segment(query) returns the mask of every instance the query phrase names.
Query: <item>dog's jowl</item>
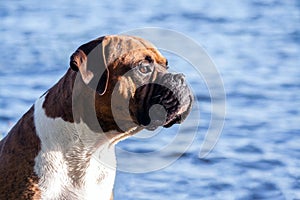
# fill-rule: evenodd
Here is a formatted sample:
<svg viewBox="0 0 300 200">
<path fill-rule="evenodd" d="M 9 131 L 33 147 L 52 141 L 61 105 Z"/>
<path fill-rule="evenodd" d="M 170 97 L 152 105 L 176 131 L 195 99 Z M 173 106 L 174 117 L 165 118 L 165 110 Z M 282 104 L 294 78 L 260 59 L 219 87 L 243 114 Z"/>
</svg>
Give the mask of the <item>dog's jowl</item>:
<svg viewBox="0 0 300 200">
<path fill-rule="evenodd" d="M 104 200 L 113 199 L 113 188 L 116 170 L 116 163 L 114 147 L 116 143 L 144 129 L 153 130 L 160 126 L 169 127 L 176 123 L 181 123 L 189 113 L 193 100 L 193 96 L 187 84 L 183 74 L 168 73 L 167 61 L 152 44 L 140 38 L 129 36 L 104 36 L 82 45 L 73 53 L 70 59 L 70 67 L 62 78 L 58 82 L 36 101 L 26 114 L 22 117 L 0 143 L 0 199 L 97 199 Z"/>
</svg>

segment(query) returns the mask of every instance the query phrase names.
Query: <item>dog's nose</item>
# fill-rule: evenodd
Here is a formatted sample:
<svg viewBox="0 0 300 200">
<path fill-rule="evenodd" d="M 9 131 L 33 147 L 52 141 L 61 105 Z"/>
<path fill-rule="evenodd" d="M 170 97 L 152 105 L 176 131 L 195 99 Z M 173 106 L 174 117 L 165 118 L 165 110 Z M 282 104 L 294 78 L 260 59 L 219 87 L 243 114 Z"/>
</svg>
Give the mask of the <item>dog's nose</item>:
<svg viewBox="0 0 300 200">
<path fill-rule="evenodd" d="M 181 73 L 177 73 L 179 74 L 175 74 L 174 77 L 173 77 L 176 82 L 180 82 L 182 85 L 185 81 L 185 75 Z"/>
</svg>

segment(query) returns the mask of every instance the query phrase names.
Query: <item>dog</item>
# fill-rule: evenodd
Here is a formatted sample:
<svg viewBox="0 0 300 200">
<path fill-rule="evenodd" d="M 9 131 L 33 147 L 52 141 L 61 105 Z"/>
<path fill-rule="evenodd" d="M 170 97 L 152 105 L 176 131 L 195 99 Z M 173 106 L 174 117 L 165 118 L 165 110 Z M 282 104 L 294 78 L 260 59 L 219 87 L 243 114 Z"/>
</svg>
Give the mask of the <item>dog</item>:
<svg viewBox="0 0 300 200">
<path fill-rule="evenodd" d="M 114 145 L 120 141 L 125 139 L 144 129 L 153 130 L 160 126 L 167 127 L 183 122 L 191 110 L 193 100 L 193 96 L 183 74 L 172 73 L 168 72 L 168 61 L 149 41 L 133 36 L 111 35 L 98 38 L 80 46 L 70 57 L 70 66 L 66 73 L 58 82 L 36 101 L 32 107 L 20 119 L 0 143 L 0 199 L 99 199 L 104 200 L 113 199 L 113 188 L 116 171 L 116 162 Z"/>
</svg>

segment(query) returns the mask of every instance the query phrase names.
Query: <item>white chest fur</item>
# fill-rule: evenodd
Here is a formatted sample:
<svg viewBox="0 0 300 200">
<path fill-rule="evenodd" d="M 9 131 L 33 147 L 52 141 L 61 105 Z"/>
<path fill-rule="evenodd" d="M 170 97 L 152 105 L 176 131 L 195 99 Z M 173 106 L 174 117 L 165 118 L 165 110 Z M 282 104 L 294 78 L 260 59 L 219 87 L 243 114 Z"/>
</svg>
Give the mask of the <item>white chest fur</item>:
<svg viewBox="0 0 300 200">
<path fill-rule="evenodd" d="M 109 145 L 107 140 L 103 139 L 103 133 L 94 133 L 84 124 L 78 124 L 67 122 L 58 117 L 54 119 L 47 117 L 43 108 L 44 96 L 36 101 L 34 109 L 34 118 L 37 134 L 41 141 L 41 150 L 35 160 L 35 164 L 34 169 L 39 178 L 39 185 L 41 192 L 42 199 L 97 199 L 106 200 L 110 199 L 115 177 L 115 170 L 116 166 L 114 145 Z M 87 159 L 87 152 L 91 152 L 92 156 Z M 95 147 L 97 143 L 97 149 L 93 150 Z"/>
</svg>

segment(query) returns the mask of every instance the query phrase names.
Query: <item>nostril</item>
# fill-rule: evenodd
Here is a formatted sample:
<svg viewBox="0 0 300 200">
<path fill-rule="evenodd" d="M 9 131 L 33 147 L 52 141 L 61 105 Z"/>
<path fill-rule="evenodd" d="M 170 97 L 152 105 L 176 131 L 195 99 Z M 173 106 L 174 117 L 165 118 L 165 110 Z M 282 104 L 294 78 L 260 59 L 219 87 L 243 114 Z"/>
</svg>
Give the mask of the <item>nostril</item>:
<svg viewBox="0 0 300 200">
<path fill-rule="evenodd" d="M 185 75 L 181 73 L 176 74 L 174 76 L 174 80 L 176 81 L 180 81 L 181 84 L 183 84 L 185 80 Z"/>
</svg>

